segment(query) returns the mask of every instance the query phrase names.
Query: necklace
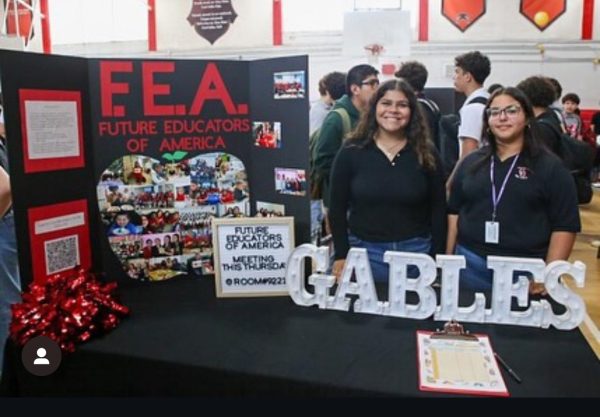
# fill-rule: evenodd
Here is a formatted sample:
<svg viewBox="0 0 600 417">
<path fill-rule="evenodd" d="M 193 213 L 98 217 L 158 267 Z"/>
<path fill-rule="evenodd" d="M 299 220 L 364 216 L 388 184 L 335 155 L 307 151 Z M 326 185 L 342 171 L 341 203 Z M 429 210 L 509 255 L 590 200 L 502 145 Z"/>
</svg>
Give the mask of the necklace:
<svg viewBox="0 0 600 417">
<path fill-rule="evenodd" d="M 387 157 L 391 159 L 395 156 L 399 149 L 404 146 L 406 142 L 402 140 L 402 142 L 397 143 L 388 148 L 385 147 L 378 142 L 376 142 L 378 148 L 382 150 Z"/>
</svg>

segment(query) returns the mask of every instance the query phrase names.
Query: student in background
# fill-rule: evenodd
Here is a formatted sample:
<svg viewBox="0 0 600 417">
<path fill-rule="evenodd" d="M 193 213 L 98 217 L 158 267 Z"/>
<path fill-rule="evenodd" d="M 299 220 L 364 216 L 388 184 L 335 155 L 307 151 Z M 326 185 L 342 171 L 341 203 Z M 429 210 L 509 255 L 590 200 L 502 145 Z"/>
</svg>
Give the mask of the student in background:
<svg viewBox="0 0 600 417">
<path fill-rule="evenodd" d="M 314 150 L 320 133 L 320 129 L 325 118 L 337 100 L 344 95 L 346 87 L 346 74 L 339 72 L 331 72 L 323 77 L 319 82 L 319 87 L 320 99 L 311 106 L 309 117 L 310 127 L 309 132 L 310 174 L 313 180 L 317 179 L 314 169 Z M 325 211 L 319 185 L 311 184 L 311 242 L 320 246 L 323 235 L 323 230 L 327 228 L 325 224 Z M 326 229 L 326 234 L 330 233 Z"/>
<path fill-rule="evenodd" d="M 438 135 L 438 127 L 441 114 L 438 105 L 432 100 L 427 98 L 424 93 L 425 86 L 428 78 L 428 72 L 426 68 L 421 62 L 415 61 L 410 61 L 401 64 L 400 68 L 394 73 L 395 77 L 402 78 L 410 84 L 417 96 L 419 107 L 424 113 L 431 138 L 439 152 L 440 146 Z"/>
<path fill-rule="evenodd" d="M 561 155 L 559 142 L 560 138 L 555 132 L 561 132 L 561 121 L 554 110 L 551 107 L 554 101 L 555 91 L 553 86 L 546 77 L 540 76 L 531 76 L 520 82 L 517 86 L 530 100 L 539 131 L 539 138 L 541 142 L 545 144 L 547 148 L 554 152 L 557 156 Z"/>
<path fill-rule="evenodd" d="M 460 148 L 460 156 L 456 166 L 469 154 L 481 147 L 482 136 L 483 114 L 485 106 L 484 102 L 488 99 L 489 94 L 482 86 L 492 70 L 489 58 L 478 51 L 475 51 L 466 53 L 455 58 L 455 64 L 454 85 L 456 90 L 466 95 L 466 99 L 460 110 L 460 122 L 458 133 Z M 454 171 L 447 180 L 447 188 L 452 182 Z"/>
<path fill-rule="evenodd" d="M 339 278 L 345 264 L 345 259 L 350 247 L 366 248 L 375 281 L 388 281 L 388 264 L 383 261 L 384 251 L 391 250 L 430 254 L 442 253 L 444 249 L 446 226 L 446 204 L 442 163 L 429 137 L 425 119 L 418 107 L 416 95 L 408 83 L 402 79 L 384 82 L 372 98 L 356 129 L 344 144 L 334 160 L 331 178 L 331 203 L 329 215 L 332 227 L 335 252 L 335 259 L 331 272 Z M 409 268 L 409 275 L 414 277 L 414 271 Z"/>
<path fill-rule="evenodd" d="M 600 111 L 593 113 L 591 121 L 590 128 L 596 143 L 596 156 L 594 164 L 595 170 L 595 174 L 593 178 L 595 178 L 593 185 L 596 188 L 600 188 Z"/>
<path fill-rule="evenodd" d="M 314 168 L 317 180 L 320 184 L 324 206 L 329 208 L 329 179 L 333 161 L 344 140 L 344 122 L 341 115 L 335 111 L 329 111 L 323 123 L 315 147 L 315 153 Z M 362 64 L 350 69 L 346 78 L 346 94 L 337 101 L 332 110 L 339 109 L 347 113 L 352 128 L 357 124 L 361 112 L 366 111 L 370 99 L 379 85 L 378 70 L 371 66 Z"/>
<path fill-rule="evenodd" d="M 486 257 L 490 255 L 539 258 L 549 263 L 555 260 L 567 260 L 571 252 L 576 234 L 581 229 L 575 186 L 571 174 L 557 157 L 540 144 L 531 126 L 534 122 L 534 114 L 527 98 L 519 89 L 508 87 L 496 91 L 491 97 L 485 110 L 486 116 L 484 127 L 489 145 L 470 154 L 457 169 L 448 204 L 448 238 L 447 253 L 462 255 L 466 257 L 466 268 L 460 271 L 460 285 L 471 290 L 490 290 L 492 286 L 492 271 L 487 268 Z M 530 284 L 530 293 L 545 293 L 545 288 L 540 284 Z"/>
<path fill-rule="evenodd" d="M 345 81 L 345 94 L 336 102 L 326 116 L 320 128 L 311 136 L 309 147 L 310 151 L 311 207 L 311 241 L 320 244 L 323 236 L 329 237 L 330 229 L 327 211 L 329 204 L 329 181 L 332 163 L 346 136 L 355 126 L 358 121 L 360 114 L 367 106 L 369 100 L 379 84 L 378 70 L 371 66 L 362 64 L 352 67 L 347 74 Z"/>
<path fill-rule="evenodd" d="M 503 88 L 503 86 L 502 85 L 498 83 L 494 83 L 488 87 L 487 91 L 490 95 L 494 93 L 497 90 Z"/>
<path fill-rule="evenodd" d="M 578 95 L 574 93 L 568 93 L 562 98 L 563 110 L 566 126 L 566 130 L 569 135 L 574 138 L 581 140 L 582 126 L 582 122 L 580 117 L 578 113 L 578 107 L 580 103 L 580 99 Z"/>
<path fill-rule="evenodd" d="M 597 145 L 600 146 L 600 111 L 598 111 L 593 114 L 591 121 L 590 128 L 596 140 Z"/>
<path fill-rule="evenodd" d="M 550 82 L 554 89 L 555 95 L 554 102 L 549 106 L 552 111 L 556 114 L 556 116 L 560 123 L 562 132 L 566 134 L 566 124 L 565 120 L 562 106 L 561 102 L 562 92 L 563 91 L 562 86 L 559 81 L 555 78 L 551 77 L 545 77 Z"/>
<path fill-rule="evenodd" d="M 309 131 L 309 135 L 311 135 L 319 128 L 320 128 L 327 114 L 335 102 L 345 94 L 345 82 L 346 74 L 341 72 L 335 72 L 330 72 L 320 79 L 318 87 L 320 98 L 311 105 L 309 116 L 309 120 L 310 126 Z"/>
</svg>

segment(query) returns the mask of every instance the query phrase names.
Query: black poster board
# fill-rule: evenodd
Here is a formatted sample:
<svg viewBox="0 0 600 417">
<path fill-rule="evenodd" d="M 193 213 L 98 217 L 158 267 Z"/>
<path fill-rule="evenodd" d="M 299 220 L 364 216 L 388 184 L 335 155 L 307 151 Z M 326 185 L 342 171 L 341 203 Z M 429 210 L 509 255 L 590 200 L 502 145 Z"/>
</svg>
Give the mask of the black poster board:
<svg viewBox="0 0 600 417">
<path fill-rule="evenodd" d="M 42 282 L 54 273 L 62 273 L 55 257 L 49 255 L 49 242 L 64 251 L 76 247 L 80 253 L 64 261 L 65 265 L 76 262 L 106 275 L 107 279 L 128 282 L 143 280 L 156 281 L 187 273 L 194 275 L 211 274 L 213 269 L 209 230 L 212 217 L 254 216 L 258 213 L 294 216 L 296 245 L 308 241 L 310 216 L 306 179 L 308 167 L 308 141 L 307 56 L 252 61 L 113 59 L 89 59 L 3 51 L 0 55 L 0 72 L 6 112 L 5 117 L 22 279 L 24 284 L 36 280 Z M 36 132 L 29 134 L 41 114 L 46 124 L 45 110 L 58 107 L 59 133 L 69 135 L 69 123 L 79 124 L 82 138 L 81 157 L 72 157 L 77 151 L 76 142 L 64 145 L 64 155 L 56 162 L 50 151 L 48 159 L 57 166 L 45 172 L 44 159 L 27 162 L 31 152 L 35 159 Z"/>
<path fill-rule="evenodd" d="M 24 156 L 23 129 L 25 122 L 20 106 L 22 102 L 21 91 L 25 89 L 46 93 L 61 92 L 78 92 L 82 103 L 90 103 L 87 60 L 82 58 L 55 56 L 46 56 L 38 54 L 3 51 L 0 54 L 0 73 L 4 106 L 4 114 L 10 170 L 11 183 L 21 278 L 23 288 L 34 279 L 34 270 L 44 270 L 45 254 L 39 250 L 44 247 L 42 241 L 36 242 L 35 219 L 37 215 L 30 210 L 37 208 L 39 213 L 48 215 L 55 218 L 72 211 L 69 207 L 57 207 L 56 204 L 73 205 L 77 213 L 83 213 L 88 218 L 95 218 L 94 205 L 95 193 L 90 161 L 93 161 L 93 150 L 86 139 L 90 137 L 90 111 L 87 105 L 81 106 L 80 119 L 85 144 L 79 150 L 83 160 L 83 166 L 69 169 L 56 169 L 49 171 L 26 172 L 27 160 Z M 84 230 L 71 233 L 71 229 L 66 229 L 50 234 L 53 241 L 57 234 L 63 233 L 67 236 L 79 235 L 79 248 L 87 254 L 80 257 L 80 262 L 88 268 L 99 271 L 102 264 L 102 253 L 90 249 L 91 243 L 99 240 L 98 227 L 89 227 L 89 220 L 84 220 Z M 46 280 L 47 274 L 43 275 L 38 281 Z M 57 255 L 53 260 L 61 260 Z M 50 271 L 62 268 L 56 267 Z M 47 235 L 39 234 L 42 238 Z"/>
</svg>

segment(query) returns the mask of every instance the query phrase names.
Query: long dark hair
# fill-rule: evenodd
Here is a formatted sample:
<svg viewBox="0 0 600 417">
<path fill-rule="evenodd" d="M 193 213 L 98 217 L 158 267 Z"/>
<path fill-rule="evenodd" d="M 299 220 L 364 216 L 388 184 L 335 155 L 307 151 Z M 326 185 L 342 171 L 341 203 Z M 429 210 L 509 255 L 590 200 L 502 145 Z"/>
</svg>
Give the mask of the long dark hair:
<svg viewBox="0 0 600 417">
<path fill-rule="evenodd" d="M 376 107 L 378 103 L 388 91 L 398 91 L 404 94 L 408 100 L 410 111 L 410 119 L 405 129 L 406 133 L 407 141 L 415 150 L 420 165 L 432 171 L 435 169 L 435 158 L 432 152 L 432 145 L 425 119 L 419 107 L 415 93 L 409 83 L 402 79 L 389 80 L 381 84 L 369 102 L 368 109 L 362 116 L 355 130 L 351 132 L 347 139 L 350 144 L 360 147 L 364 147 L 371 143 L 374 143 L 375 135 L 379 128 L 376 118 Z"/>
<path fill-rule="evenodd" d="M 473 166 L 473 170 L 476 170 L 487 163 L 492 155 L 497 152 L 497 143 L 496 138 L 490 128 L 487 112 L 491 104 L 496 97 L 502 95 L 506 95 L 516 100 L 519 104 L 525 116 L 526 122 L 524 133 L 524 140 L 521 155 L 526 158 L 533 159 L 537 157 L 544 149 L 538 137 L 534 112 L 531 103 L 525 94 L 517 88 L 513 87 L 506 87 L 495 90 L 488 100 L 483 116 L 483 136 L 489 146 L 484 147 L 485 153 Z"/>
</svg>

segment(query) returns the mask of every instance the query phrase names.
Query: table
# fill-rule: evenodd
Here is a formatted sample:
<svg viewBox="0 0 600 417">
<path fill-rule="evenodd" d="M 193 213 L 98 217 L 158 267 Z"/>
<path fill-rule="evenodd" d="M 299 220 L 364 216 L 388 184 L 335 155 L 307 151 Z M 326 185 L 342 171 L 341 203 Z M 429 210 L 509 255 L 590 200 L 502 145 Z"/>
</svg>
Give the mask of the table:
<svg viewBox="0 0 600 417">
<path fill-rule="evenodd" d="M 65 356 L 58 371 L 47 377 L 35 377 L 26 371 L 20 362 L 20 350 L 9 342 L 1 394 L 14 396 L 171 396 L 188 395 L 275 396 L 405 396 L 438 397 L 450 394 L 421 392 L 418 387 L 416 341 L 416 330 L 435 330 L 444 324 L 430 319 L 421 321 L 326 310 L 296 306 L 289 297 L 216 299 L 212 279 L 192 279 L 187 277 L 119 289 L 122 301 L 133 313 L 108 335 L 78 346 L 76 353 Z M 578 330 L 567 331 L 487 324 L 466 323 L 464 327 L 472 332 L 488 334 L 494 348 L 524 380 L 520 385 L 504 372 L 506 384 L 512 397 L 600 397 L 600 363 Z"/>
</svg>

